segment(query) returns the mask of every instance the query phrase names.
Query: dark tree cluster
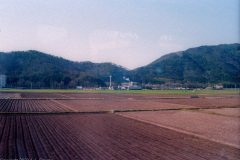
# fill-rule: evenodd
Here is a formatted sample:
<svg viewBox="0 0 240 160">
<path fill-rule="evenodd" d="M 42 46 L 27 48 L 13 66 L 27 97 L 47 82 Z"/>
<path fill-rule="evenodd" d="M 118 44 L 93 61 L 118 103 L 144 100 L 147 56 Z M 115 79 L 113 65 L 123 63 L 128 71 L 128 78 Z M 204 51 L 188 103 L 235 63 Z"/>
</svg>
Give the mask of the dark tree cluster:
<svg viewBox="0 0 240 160">
<path fill-rule="evenodd" d="M 183 83 L 189 83 L 189 82 L 206 84 L 210 83 L 233 84 L 238 84 L 240 81 L 240 44 L 231 44 L 229 45 L 207 46 L 203 46 L 189 49 L 185 51 L 168 54 L 160 58 L 148 65 L 143 67 L 138 68 L 134 70 L 130 71 L 129 76 L 135 81 L 142 83 L 157 83 L 156 80 L 159 79 L 167 81 L 175 81 Z"/>
</svg>

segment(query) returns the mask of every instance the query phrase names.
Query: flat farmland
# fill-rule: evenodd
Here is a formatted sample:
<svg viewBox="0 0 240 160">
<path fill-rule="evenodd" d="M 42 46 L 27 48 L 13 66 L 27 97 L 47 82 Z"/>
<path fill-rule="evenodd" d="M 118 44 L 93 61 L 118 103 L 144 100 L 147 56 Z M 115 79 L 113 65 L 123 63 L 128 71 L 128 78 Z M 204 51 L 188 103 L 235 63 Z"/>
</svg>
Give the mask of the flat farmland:
<svg viewBox="0 0 240 160">
<path fill-rule="evenodd" d="M 55 93 L 46 93 L 38 92 L 40 93 L 31 92 L 33 93 L 29 92 L 25 92 L 27 93 L 21 93 L 21 98 L 27 98 L 32 99 L 30 98 L 34 99 L 39 98 L 45 99 L 58 98 L 70 98 L 64 95 L 65 94 Z"/>
<path fill-rule="evenodd" d="M 108 99 L 96 99 L 90 98 L 88 99 L 80 99 L 82 100 L 74 99 L 15 99 L 0 99 L 0 112 L 61 112 L 65 111 L 74 112 L 88 112 L 109 111 L 113 110 L 118 111 L 156 110 L 175 109 L 189 108 L 220 107 L 235 106 L 239 106 L 238 99 L 218 99 L 198 98 L 190 99 L 192 98 L 184 99 L 136 99 L 132 98 L 124 99 L 117 99 L 119 98 L 113 99 L 114 98 Z"/>
<path fill-rule="evenodd" d="M 226 144 L 233 146 L 240 149 L 240 119 L 236 117 L 210 114 L 198 111 L 178 110 L 174 111 L 170 110 L 168 111 L 157 111 L 139 112 L 117 113 L 124 116 L 146 122 L 158 125 L 162 127 L 170 128 L 174 130 L 195 135 L 220 142 Z M 230 108 L 233 110 L 238 111 L 238 108 Z M 214 109 L 217 112 L 220 109 Z M 223 113 L 227 115 L 226 112 Z M 229 108 L 225 109 L 228 110 Z"/>
<path fill-rule="evenodd" d="M 145 99 L 149 99 L 168 98 L 190 98 L 188 97 L 195 95 L 193 94 L 145 94 L 141 93 L 137 94 L 129 93 L 76 93 L 56 92 L 50 93 L 38 92 L 24 92 L 20 93 L 17 94 L 20 94 L 22 98 L 59 98 L 78 99 L 91 99 L 89 98 L 96 99 L 109 99 L 114 98 L 112 99 L 122 98 L 126 98 Z M 213 94 L 209 95 L 197 95 L 197 96 L 202 98 L 206 97 L 225 98 L 233 98 L 240 97 L 237 95 L 216 95 Z"/>
<path fill-rule="evenodd" d="M 209 96 L 211 97 L 199 98 L 181 99 L 164 99 L 158 100 L 158 102 L 174 104 L 184 105 L 188 106 L 203 107 L 218 107 L 235 106 L 240 106 L 240 97 L 228 97 L 230 98 L 222 97 L 215 97 Z"/>
<path fill-rule="evenodd" d="M 0 112 L 6 112 L 4 113 L 11 112 L 22 112 L 26 113 L 31 112 L 58 112 L 71 111 L 75 111 L 65 106 L 60 104 L 53 100 L 47 100 L 29 99 L 0 99 Z"/>
<path fill-rule="evenodd" d="M 127 110 L 154 110 L 169 109 L 190 108 L 221 107 L 240 106 L 239 99 L 237 96 L 233 97 L 207 97 L 193 98 L 182 96 L 184 97 L 173 95 L 155 96 L 153 95 L 143 95 L 134 97 L 130 95 L 131 98 L 120 98 L 122 99 L 112 97 L 108 99 L 95 99 L 71 100 L 58 100 L 58 102 L 67 106 L 75 110 L 82 111 L 101 111 L 118 110 L 122 111 Z"/>
<path fill-rule="evenodd" d="M 237 117 L 240 118 L 240 108 L 222 108 L 218 109 L 208 109 L 198 110 L 204 113 L 205 113 L 220 115 L 233 117 Z"/>
<path fill-rule="evenodd" d="M 0 92 L 0 99 L 13 98 L 18 98 L 16 99 L 21 98 L 21 93 L 7 92 Z"/>
<path fill-rule="evenodd" d="M 0 98 L 0 159 L 21 159 L 19 158 L 44 159 L 240 159 L 240 149 L 239 144 L 240 140 L 239 127 L 239 95 L 198 95 L 168 94 L 146 94 L 104 93 L 35 93 L 25 92 L 23 93 L 15 93 L 7 98 Z M 197 96 L 200 98 L 192 98 Z"/>
<path fill-rule="evenodd" d="M 156 110 L 175 109 L 188 108 L 223 107 L 240 106 L 239 99 L 239 95 L 197 95 L 200 98 L 190 98 L 196 95 L 185 95 L 177 94 L 173 95 L 161 94 L 118 94 L 110 93 L 106 94 L 102 93 L 32 93 L 17 93 L 23 98 L 4 99 L 0 99 L 0 112 L 64 112 L 62 111 L 71 112 L 91 112 L 106 111 L 106 112 L 114 110 L 119 111 L 126 111 L 149 110 Z"/>
<path fill-rule="evenodd" d="M 57 159 L 207 159 L 240 159 L 239 150 L 235 148 L 202 139 L 186 134 L 163 128 L 157 126 L 123 117 L 115 114 L 60 114 L 58 115 L 0 115 L 0 123 L 1 133 L 0 144 L 0 157 L 4 159 L 28 158 Z"/>
<path fill-rule="evenodd" d="M 115 99 L 120 98 L 124 99 L 128 98 L 143 99 L 161 98 L 167 98 L 169 97 L 174 98 L 172 97 L 181 98 L 185 98 L 190 96 L 188 95 L 178 94 L 174 94 L 170 96 L 167 94 L 135 94 L 127 93 L 129 94 L 123 93 L 90 93 L 62 93 L 60 94 L 68 97 L 71 98 L 102 98 L 111 99 L 111 98 Z"/>
<path fill-rule="evenodd" d="M 169 96 L 168 94 L 134 94 L 128 93 L 130 94 L 120 93 L 62 93 L 60 92 L 54 93 L 34 92 L 24 92 L 20 94 L 22 98 L 59 98 L 78 99 L 88 99 L 92 98 L 93 99 L 109 99 L 114 98 L 112 99 L 130 98 L 141 98 L 139 99 L 145 98 L 143 99 L 152 98 L 159 98 L 176 97 L 178 98 L 189 97 L 189 95 L 181 94 L 177 94 Z"/>
<path fill-rule="evenodd" d="M 78 111 L 108 111 L 115 110 L 119 111 L 136 110 L 153 110 L 162 109 L 181 108 L 190 108 L 195 106 L 190 106 L 175 104 L 158 102 L 154 100 L 131 99 L 95 99 L 91 100 L 87 99 L 89 100 L 57 100 L 57 102 L 66 106 L 67 106 L 72 109 Z"/>
</svg>

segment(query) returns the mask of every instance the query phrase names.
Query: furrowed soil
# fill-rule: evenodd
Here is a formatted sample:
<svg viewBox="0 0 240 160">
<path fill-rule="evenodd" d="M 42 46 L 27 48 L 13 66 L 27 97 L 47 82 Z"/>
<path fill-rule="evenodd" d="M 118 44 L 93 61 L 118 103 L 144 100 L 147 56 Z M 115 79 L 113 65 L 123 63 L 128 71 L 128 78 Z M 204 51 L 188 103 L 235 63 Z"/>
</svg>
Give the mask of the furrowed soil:
<svg viewBox="0 0 240 160">
<path fill-rule="evenodd" d="M 233 117 L 240 118 L 240 108 L 222 108 L 218 109 L 208 109 L 198 110 L 201 111 L 204 113 L 214 114 L 219 115 Z"/>
<path fill-rule="evenodd" d="M 61 114 L 59 115 L 1 115 L 0 118 L 1 137 L 0 142 L 0 157 L 4 159 L 35 158 L 50 159 L 207 159 L 240 159 L 239 150 L 238 149 L 202 139 L 186 134 L 127 118 L 114 114 Z"/>
<path fill-rule="evenodd" d="M 164 127 L 173 129 L 184 132 L 191 133 L 198 136 L 207 138 L 208 139 L 217 141 L 234 146 L 240 149 L 240 134 L 239 129 L 240 119 L 238 118 L 218 115 L 208 114 L 196 111 L 186 111 L 180 110 L 182 111 L 168 111 L 142 112 L 138 112 L 118 113 L 124 116 L 140 120 L 154 124 Z"/>
<path fill-rule="evenodd" d="M 22 98 L 0 99 L 0 106 L 1 104 L 0 112 L 61 112 L 65 111 L 70 112 L 84 112 L 107 111 L 116 110 L 120 111 L 133 110 L 131 111 L 140 110 L 156 110 L 173 109 L 190 108 L 223 107 L 240 106 L 239 99 L 239 95 L 198 95 L 199 98 L 190 98 L 197 95 L 172 95 L 146 94 L 118 94 L 84 93 L 21 93 Z"/>
<path fill-rule="evenodd" d="M 3 92 L 0 96 L 0 159 L 18 159 L 22 158 L 37 159 L 240 159 L 240 140 L 239 95 L 183 95 L 179 94 L 173 95 L 160 94 L 88 93 L 6 93 Z"/>
<path fill-rule="evenodd" d="M 3 99 L 10 98 L 17 98 L 17 99 L 21 98 L 21 93 L 7 92 L 0 92 L 0 99 L 1 99 L 5 98 Z"/>
<path fill-rule="evenodd" d="M 59 112 L 70 111 L 74 111 L 73 109 L 69 108 L 66 106 L 60 104 L 53 100 L 48 100 L 30 99 L 0 99 L 0 112 L 6 112 L 4 113 L 11 112 L 23 112 L 27 113 L 34 112 Z"/>
</svg>

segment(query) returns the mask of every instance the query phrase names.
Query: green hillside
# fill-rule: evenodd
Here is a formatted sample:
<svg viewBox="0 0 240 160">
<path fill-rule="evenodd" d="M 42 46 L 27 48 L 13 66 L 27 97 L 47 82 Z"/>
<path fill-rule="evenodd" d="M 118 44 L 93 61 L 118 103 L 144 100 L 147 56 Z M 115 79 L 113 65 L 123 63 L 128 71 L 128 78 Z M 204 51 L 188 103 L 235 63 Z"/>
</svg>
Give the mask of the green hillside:
<svg viewBox="0 0 240 160">
<path fill-rule="evenodd" d="M 104 83 L 109 81 L 109 75 L 113 75 L 113 80 L 115 83 L 119 83 L 127 70 L 120 66 L 110 63 L 102 63 L 80 62 L 75 62 L 71 61 L 58 57 L 31 50 L 32 51 L 22 51 L 6 53 L 0 53 L 0 72 L 7 75 L 7 83 L 9 87 L 25 87 L 29 88 L 32 84 L 34 88 L 72 88 L 78 85 L 89 87 L 103 87 L 107 85 Z"/>
<path fill-rule="evenodd" d="M 109 81 L 109 77 L 111 74 L 114 85 L 117 85 L 125 81 L 122 77 L 126 77 L 133 81 L 142 83 L 159 84 L 163 84 L 167 82 L 189 83 L 197 83 L 206 84 L 210 83 L 233 84 L 239 83 L 240 79 L 240 44 L 228 44 L 230 45 L 207 46 L 203 46 L 189 49 L 185 51 L 171 53 L 161 57 L 150 64 L 130 71 L 120 66 L 110 63 L 75 62 L 47 54 L 32 50 L 28 51 L 19 51 L 6 53 L 0 52 L 0 74 L 4 74 L 7 75 L 7 87 L 42 88 L 75 88 L 76 85 L 80 85 L 86 87 L 105 87 Z"/>
<path fill-rule="evenodd" d="M 168 54 L 158 59 L 147 66 L 141 67 L 131 71 L 130 75 L 132 80 L 145 83 L 163 83 L 169 81 L 175 81 L 183 83 L 189 82 L 206 83 L 239 83 L 240 77 L 240 64 L 239 66 L 240 58 L 240 44 L 232 44 L 228 45 L 208 46 L 203 46 L 189 49 L 185 51 L 177 52 Z"/>
</svg>

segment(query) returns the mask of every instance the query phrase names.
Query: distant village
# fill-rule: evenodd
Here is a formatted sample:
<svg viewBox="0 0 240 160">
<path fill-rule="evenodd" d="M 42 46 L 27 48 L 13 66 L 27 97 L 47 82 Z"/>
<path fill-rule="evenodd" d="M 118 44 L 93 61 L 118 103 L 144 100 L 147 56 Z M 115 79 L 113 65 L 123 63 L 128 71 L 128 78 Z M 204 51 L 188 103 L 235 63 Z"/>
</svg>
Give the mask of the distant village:
<svg viewBox="0 0 240 160">
<path fill-rule="evenodd" d="M 121 83 L 120 85 L 115 85 L 115 84 L 111 82 L 111 75 L 110 77 L 110 82 L 106 82 L 106 83 L 109 87 L 88 88 L 86 88 L 82 87 L 84 86 L 76 86 L 76 89 L 81 90 L 193 90 L 191 89 L 200 90 L 204 89 L 207 90 L 222 90 L 224 89 L 223 85 L 219 85 L 209 86 L 206 87 L 203 85 L 193 83 L 189 84 L 173 83 L 169 82 L 165 84 L 141 84 L 137 82 L 133 82 L 128 78 L 123 77 L 124 79 L 128 81 L 128 82 Z"/>
<path fill-rule="evenodd" d="M 168 82 L 164 84 L 139 84 L 138 82 L 134 82 L 130 81 L 130 79 L 124 77 L 127 82 L 121 83 L 120 85 L 116 85 L 112 82 L 111 81 L 111 75 L 110 77 L 110 81 L 106 83 L 108 87 L 92 87 L 76 86 L 76 89 L 79 90 L 193 90 L 191 89 L 200 90 L 204 89 L 207 90 L 211 90 L 215 89 L 216 90 L 220 90 L 224 89 L 224 86 L 222 85 L 216 85 L 218 84 L 211 86 L 206 86 L 198 84 L 192 83 L 187 84 L 175 83 Z M 0 75 L 0 88 L 4 88 L 7 87 L 6 83 L 7 77 L 6 75 Z M 18 87 L 21 89 L 24 89 L 20 87 Z"/>
<path fill-rule="evenodd" d="M 108 87 L 89 88 L 85 88 L 81 86 L 77 86 L 76 89 L 81 90 L 195 90 L 203 90 L 201 89 L 210 90 L 222 90 L 224 89 L 223 85 L 215 85 L 212 87 L 204 87 L 206 88 L 198 87 L 182 87 L 185 85 L 177 85 L 174 83 L 168 83 L 167 85 L 165 84 L 160 85 L 156 84 L 143 84 L 141 85 L 137 82 L 131 82 L 127 83 L 121 83 L 121 85 L 116 86 L 112 85 Z"/>
</svg>

